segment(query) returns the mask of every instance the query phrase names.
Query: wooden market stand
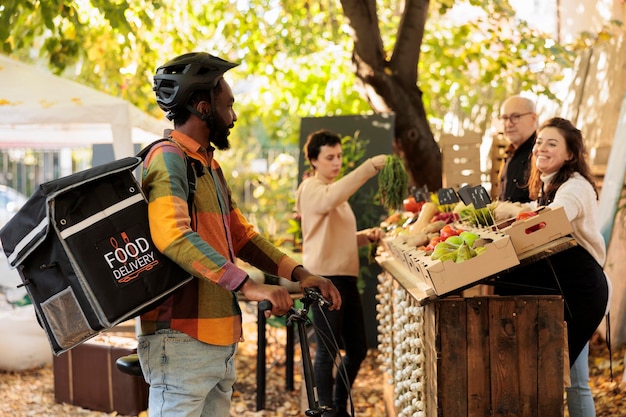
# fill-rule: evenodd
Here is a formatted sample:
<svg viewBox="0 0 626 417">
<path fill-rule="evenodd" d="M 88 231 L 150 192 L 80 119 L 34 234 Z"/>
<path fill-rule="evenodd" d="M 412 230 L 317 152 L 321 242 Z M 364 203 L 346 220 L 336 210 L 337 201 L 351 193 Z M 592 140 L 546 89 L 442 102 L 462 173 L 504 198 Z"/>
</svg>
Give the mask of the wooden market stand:
<svg viewBox="0 0 626 417">
<path fill-rule="evenodd" d="M 561 296 L 485 296 L 463 297 L 463 290 L 481 284 L 490 283 L 496 276 L 489 276 L 442 296 L 434 294 L 431 283 L 412 271 L 385 246 L 376 259 L 384 271 L 379 277 L 379 348 L 385 376 L 384 390 L 387 415 L 391 417 L 527 416 L 540 417 L 563 416 L 563 391 L 567 357 L 563 302 Z M 574 238 L 565 236 L 519 255 L 520 265 L 525 265 L 545 258 L 576 245 Z"/>
</svg>

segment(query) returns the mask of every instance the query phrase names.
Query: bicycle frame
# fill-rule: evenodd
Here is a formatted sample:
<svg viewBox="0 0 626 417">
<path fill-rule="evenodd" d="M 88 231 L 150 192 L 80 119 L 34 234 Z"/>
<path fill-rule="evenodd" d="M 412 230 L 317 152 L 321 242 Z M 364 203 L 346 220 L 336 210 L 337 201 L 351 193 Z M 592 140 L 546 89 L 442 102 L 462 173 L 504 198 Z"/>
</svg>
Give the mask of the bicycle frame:
<svg viewBox="0 0 626 417">
<path fill-rule="evenodd" d="M 290 326 L 295 324 L 297 327 L 301 352 L 306 390 L 309 409 L 305 411 L 305 416 L 321 416 L 332 409 L 325 406 L 320 406 L 319 402 L 317 389 L 309 347 L 307 342 L 306 325 L 309 320 L 308 315 L 309 308 L 313 303 L 330 304 L 327 300 L 325 300 L 317 290 L 306 288 L 304 296 L 301 300 L 303 307 L 298 309 L 292 307 L 287 314 L 286 325 Z M 259 310 L 263 311 L 272 309 L 272 304 L 267 299 L 259 303 Z"/>
</svg>

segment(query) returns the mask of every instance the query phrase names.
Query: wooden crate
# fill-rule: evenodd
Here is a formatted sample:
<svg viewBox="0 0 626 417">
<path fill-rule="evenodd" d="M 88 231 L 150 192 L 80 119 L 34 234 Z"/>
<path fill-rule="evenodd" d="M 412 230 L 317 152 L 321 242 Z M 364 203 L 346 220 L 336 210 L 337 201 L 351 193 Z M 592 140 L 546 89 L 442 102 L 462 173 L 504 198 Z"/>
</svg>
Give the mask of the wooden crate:
<svg viewBox="0 0 626 417">
<path fill-rule="evenodd" d="M 376 257 L 384 271 L 378 278 L 378 332 L 380 369 L 385 374 L 384 397 L 388 417 L 405 416 L 438 417 L 490 417 L 494 416 L 527 417 L 563 417 L 564 366 L 568 361 L 565 346 L 564 302 L 560 296 L 504 296 L 484 295 L 467 298 L 452 296 L 444 298 L 423 298 L 424 293 L 410 272 L 394 259 L 380 257 Z"/>
<path fill-rule="evenodd" d="M 427 416 L 450 417 L 466 416 L 472 417 L 497 415 L 501 416 L 554 417 L 563 415 L 563 394 L 564 338 L 563 302 L 560 296 L 523 296 L 509 297 L 488 296 L 468 298 L 447 298 L 426 306 L 424 321 L 424 351 L 426 364 L 437 364 L 426 367 Z"/>
<path fill-rule="evenodd" d="M 446 187 L 458 188 L 464 185 L 479 185 L 481 182 L 480 157 L 480 147 L 482 139 L 482 134 L 475 132 L 468 132 L 462 137 L 446 134 L 442 135 L 439 140 L 439 144 L 442 152 L 443 184 Z"/>
<path fill-rule="evenodd" d="M 491 182 L 491 197 L 494 201 L 498 197 L 499 191 L 499 185 L 500 171 L 503 165 L 503 162 L 505 158 L 506 149 L 509 143 L 503 136 L 501 132 L 492 136 L 492 144 L 490 149 L 488 165 L 490 182 Z"/>
</svg>

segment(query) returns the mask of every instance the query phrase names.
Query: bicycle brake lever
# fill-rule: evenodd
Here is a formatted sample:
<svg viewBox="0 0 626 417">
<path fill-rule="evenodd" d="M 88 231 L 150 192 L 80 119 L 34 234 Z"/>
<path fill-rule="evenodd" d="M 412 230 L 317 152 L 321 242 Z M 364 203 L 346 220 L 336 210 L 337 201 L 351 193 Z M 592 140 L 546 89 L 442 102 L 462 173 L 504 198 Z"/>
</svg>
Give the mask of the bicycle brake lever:
<svg viewBox="0 0 626 417">
<path fill-rule="evenodd" d="M 305 295 L 311 302 L 317 302 L 320 306 L 331 306 L 332 302 L 324 298 L 318 288 L 313 287 L 309 287 L 304 289 Z"/>
</svg>

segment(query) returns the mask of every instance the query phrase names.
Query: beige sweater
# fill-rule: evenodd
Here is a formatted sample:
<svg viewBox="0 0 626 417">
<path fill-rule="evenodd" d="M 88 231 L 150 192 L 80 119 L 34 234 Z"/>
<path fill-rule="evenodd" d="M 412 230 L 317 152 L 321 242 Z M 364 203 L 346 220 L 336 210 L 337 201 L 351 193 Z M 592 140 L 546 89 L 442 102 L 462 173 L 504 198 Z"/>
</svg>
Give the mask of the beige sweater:
<svg viewBox="0 0 626 417">
<path fill-rule="evenodd" d="M 588 251 L 601 266 L 604 266 L 606 258 L 606 249 L 604 239 L 601 234 L 597 219 L 598 203 L 595 191 L 590 183 L 581 175 L 576 171 L 572 176 L 559 187 L 552 202 L 548 207 L 563 207 L 570 222 L 573 230 L 573 235 L 579 245 Z M 544 183 L 549 183 L 555 174 L 540 176 Z"/>
<path fill-rule="evenodd" d="M 296 210 L 300 212 L 303 238 L 303 266 L 313 273 L 324 276 L 339 275 L 358 276 L 359 266 L 358 247 L 369 243 L 365 233 L 357 233 L 355 216 L 348 202 L 349 197 L 353 194 L 370 178 L 378 173 L 372 161 L 368 159 L 364 163 L 342 178 L 329 184 L 315 177 L 306 178 L 298 188 L 296 196 Z"/>
</svg>

